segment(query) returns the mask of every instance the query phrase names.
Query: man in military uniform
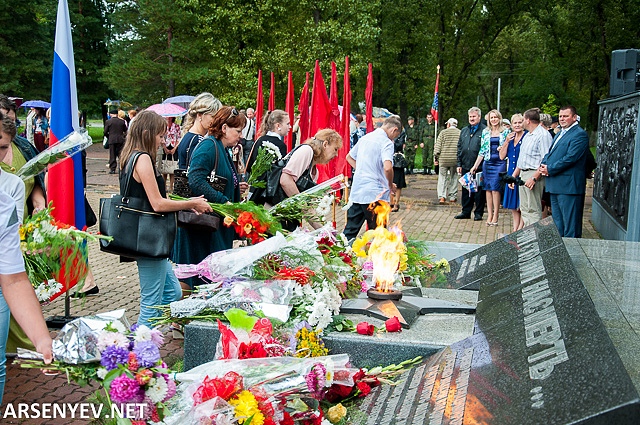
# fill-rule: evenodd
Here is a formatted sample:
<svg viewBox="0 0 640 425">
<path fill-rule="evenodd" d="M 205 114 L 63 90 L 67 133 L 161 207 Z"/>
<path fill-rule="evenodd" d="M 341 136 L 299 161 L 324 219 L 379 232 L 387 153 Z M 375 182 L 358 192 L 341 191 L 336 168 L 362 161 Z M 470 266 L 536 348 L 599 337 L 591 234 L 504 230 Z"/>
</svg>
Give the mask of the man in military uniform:
<svg viewBox="0 0 640 425">
<path fill-rule="evenodd" d="M 435 138 L 435 123 L 432 114 L 429 112 L 426 117 L 426 123 L 423 123 L 421 130 L 422 142 L 420 146 L 422 150 L 423 174 L 436 174 L 433 170 L 433 153 Z"/>
<path fill-rule="evenodd" d="M 414 117 L 410 116 L 408 118 L 408 125 L 405 129 L 406 136 L 406 140 L 404 152 L 407 165 L 407 174 L 412 174 L 415 166 L 415 158 L 416 152 L 420 139 L 419 128 L 415 124 Z"/>
</svg>

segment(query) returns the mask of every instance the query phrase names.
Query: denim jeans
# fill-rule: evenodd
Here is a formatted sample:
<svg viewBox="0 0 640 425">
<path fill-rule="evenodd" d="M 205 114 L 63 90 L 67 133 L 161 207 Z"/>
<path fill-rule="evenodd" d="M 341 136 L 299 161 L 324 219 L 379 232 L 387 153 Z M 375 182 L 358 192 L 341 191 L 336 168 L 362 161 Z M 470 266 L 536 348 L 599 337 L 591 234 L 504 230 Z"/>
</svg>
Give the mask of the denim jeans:
<svg viewBox="0 0 640 425">
<path fill-rule="evenodd" d="M 140 284 L 140 313 L 137 321 L 138 325 L 145 325 L 152 329 L 148 319 L 159 316 L 160 312 L 152 307 L 158 305 L 165 305 L 180 299 L 182 295 L 181 287 L 178 280 L 173 272 L 171 263 L 166 259 L 138 258 L 137 262 Z"/>
<path fill-rule="evenodd" d="M 2 294 L 2 290 L 0 288 L 0 405 L 2 402 L 2 398 L 4 390 L 6 377 L 6 358 L 5 354 L 6 348 L 6 344 L 9 330 L 10 316 L 10 310 Z"/>
</svg>

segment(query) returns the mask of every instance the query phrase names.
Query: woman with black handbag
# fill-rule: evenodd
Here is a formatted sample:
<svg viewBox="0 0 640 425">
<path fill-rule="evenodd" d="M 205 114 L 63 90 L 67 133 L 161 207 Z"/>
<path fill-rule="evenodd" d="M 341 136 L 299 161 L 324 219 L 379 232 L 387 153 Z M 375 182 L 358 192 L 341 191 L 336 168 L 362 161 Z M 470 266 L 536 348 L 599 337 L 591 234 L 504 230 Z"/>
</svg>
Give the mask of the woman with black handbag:
<svg viewBox="0 0 640 425">
<path fill-rule="evenodd" d="M 339 133 L 331 129 L 322 129 L 315 136 L 307 140 L 291 152 L 282 171 L 279 182 L 281 187 L 276 191 L 276 196 L 270 200 L 274 204 L 315 186 L 318 176 L 317 164 L 326 164 L 336 157 L 343 144 L 343 140 Z M 288 220 L 282 223 L 284 229 L 292 231 L 301 224 L 296 220 Z M 320 223 L 309 221 L 313 228 L 322 227 Z"/>
<path fill-rule="evenodd" d="M 223 105 L 213 117 L 208 136 L 196 147 L 191 156 L 188 166 L 188 182 L 193 195 L 203 195 L 209 202 L 223 204 L 229 202 L 239 202 L 241 193 L 248 189 L 248 183 L 240 181 L 239 175 L 233 163 L 228 149 L 233 147 L 239 143 L 241 133 L 246 123 L 246 116 L 238 112 L 236 108 Z M 214 232 L 206 232 L 184 228 L 179 228 L 174 246 L 173 261 L 179 264 L 197 264 L 213 252 L 231 249 L 236 234 L 234 228 L 221 226 Z M 183 289 L 188 290 L 205 283 L 198 278 L 190 278 L 183 281 Z"/>
<path fill-rule="evenodd" d="M 141 111 L 131 123 L 121 155 L 120 166 L 123 171 L 121 175 L 128 176 L 127 167 L 130 160 L 134 160 L 128 194 L 132 198 L 138 198 L 147 199 L 154 212 L 171 212 L 191 209 L 198 213 L 212 212 L 210 206 L 203 197 L 193 198 L 186 201 L 174 201 L 166 198 L 166 190 L 164 181 L 155 168 L 155 156 L 159 146 L 164 143 L 167 126 L 165 119 L 153 111 Z M 140 313 L 137 324 L 152 327 L 148 320 L 158 315 L 157 310 L 152 306 L 166 304 L 180 299 L 182 295 L 179 283 L 167 258 L 152 258 L 138 257 L 137 261 L 140 283 Z"/>
</svg>

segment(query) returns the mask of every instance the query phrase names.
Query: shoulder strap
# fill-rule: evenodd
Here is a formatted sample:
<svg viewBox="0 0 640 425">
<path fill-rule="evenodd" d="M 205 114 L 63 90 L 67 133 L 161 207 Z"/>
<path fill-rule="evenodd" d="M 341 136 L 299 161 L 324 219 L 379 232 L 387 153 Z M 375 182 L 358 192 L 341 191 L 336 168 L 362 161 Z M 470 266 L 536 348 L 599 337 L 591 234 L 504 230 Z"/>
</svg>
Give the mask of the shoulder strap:
<svg viewBox="0 0 640 425">
<path fill-rule="evenodd" d="M 199 135 L 195 133 L 190 133 L 194 135 L 193 136 L 191 139 L 187 148 L 186 168 L 190 167 L 189 166 L 190 160 L 191 158 L 190 153 L 194 139 L 198 139 L 199 137 Z"/>
<path fill-rule="evenodd" d="M 128 197 L 131 180 L 133 176 L 135 165 L 142 152 L 136 151 L 130 158 L 124 170 L 123 169 L 123 174 L 120 181 L 124 180 L 125 184 L 124 193 L 120 193 L 124 198 Z"/>
</svg>

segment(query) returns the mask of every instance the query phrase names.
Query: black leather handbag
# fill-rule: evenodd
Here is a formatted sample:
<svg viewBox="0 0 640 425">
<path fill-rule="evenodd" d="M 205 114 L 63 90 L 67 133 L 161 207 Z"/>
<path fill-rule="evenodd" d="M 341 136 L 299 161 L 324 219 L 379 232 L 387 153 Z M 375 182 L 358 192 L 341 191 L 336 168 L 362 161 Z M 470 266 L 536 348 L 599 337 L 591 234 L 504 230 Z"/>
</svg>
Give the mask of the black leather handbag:
<svg viewBox="0 0 640 425">
<path fill-rule="evenodd" d="M 178 196 L 186 198 L 189 198 L 193 196 L 188 180 L 188 171 L 190 160 L 189 152 L 190 146 L 187 155 L 187 169 L 174 169 L 174 188 L 173 193 Z M 215 190 L 222 193 L 225 189 L 228 182 L 227 179 L 216 174 L 218 165 L 218 152 L 216 147 L 216 154 L 214 167 L 210 174 L 206 179 L 209 185 Z"/>
<path fill-rule="evenodd" d="M 100 239 L 100 250 L 106 252 L 132 258 L 167 258 L 172 250 L 177 228 L 176 212 L 160 213 L 154 211 L 147 198 L 129 197 L 129 190 L 135 164 L 141 153 L 136 151 L 129 161 L 122 177 L 125 183 L 124 191 L 119 195 L 114 195 L 110 198 L 100 198 L 100 232 L 104 235 L 113 237 L 111 243 Z"/>
<path fill-rule="evenodd" d="M 284 192 L 280 184 L 280 179 L 284 168 L 285 168 L 293 153 L 297 149 L 303 145 L 299 145 L 282 159 L 272 165 L 266 176 L 266 187 L 263 195 L 267 202 L 272 205 L 275 205 L 288 197 Z M 316 184 L 311 177 L 311 162 L 306 169 L 295 182 L 299 192 L 303 192 L 315 186 Z"/>
</svg>

